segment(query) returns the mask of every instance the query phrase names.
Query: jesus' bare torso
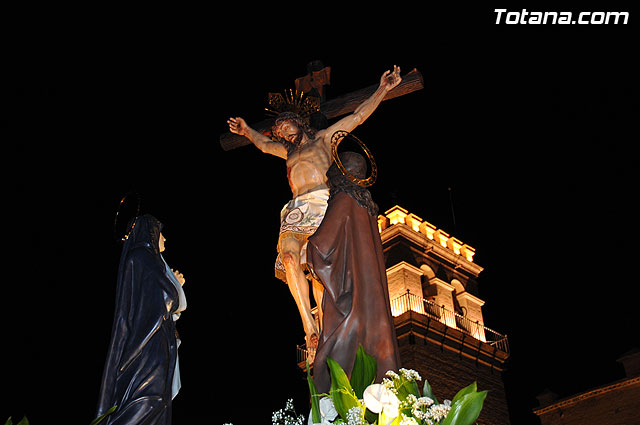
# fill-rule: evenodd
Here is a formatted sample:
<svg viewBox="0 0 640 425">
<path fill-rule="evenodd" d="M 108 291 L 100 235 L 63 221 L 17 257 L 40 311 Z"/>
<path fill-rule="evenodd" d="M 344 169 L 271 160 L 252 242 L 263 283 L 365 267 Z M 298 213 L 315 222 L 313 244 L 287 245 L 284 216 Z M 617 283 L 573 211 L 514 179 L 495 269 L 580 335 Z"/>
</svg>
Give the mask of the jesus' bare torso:
<svg viewBox="0 0 640 425">
<path fill-rule="evenodd" d="M 320 189 L 327 188 L 326 181 L 327 181 L 326 172 L 331 164 L 330 135 L 323 132 L 313 139 L 303 137 L 302 144 L 297 147 L 295 151 L 288 153 L 286 160 L 287 162 L 287 175 L 290 187 L 294 198 L 309 192 Z"/>
<path fill-rule="evenodd" d="M 285 159 L 287 163 L 287 177 L 294 199 L 327 188 L 327 180 L 326 173 L 332 162 L 331 151 L 331 137 L 338 129 L 350 132 L 367 119 L 385 97 L 387 92 L 399 84 L 401 80 L 399 67 L 394 66 L 393 71 L 385 71 L 380 80 L 380 85 L 374 94 L 357 107 L 353 113 L 325 129 L 314 133 L 305 131 L 295 120 L 284 120 L 274 128 L 274 137 L 287 143 L 289 147 L 262 134 L 253 129 L 240 117 L 228 119 L 230 131 L 246 137 L 263 152 Z M 301 265 L 301 250 L 306 242 L 298 237 L 281 237 L 279 248 L 286 274 L 286 281 L 297 305 L 302 319 L 307 341 L 307 347 L 313 352 L 317 343 L 319 330 L 311 312 L 308 283 Z M 319 308 L 321 305 L 322 285 L 313 281 L 313 294 Z"/>
</svg>

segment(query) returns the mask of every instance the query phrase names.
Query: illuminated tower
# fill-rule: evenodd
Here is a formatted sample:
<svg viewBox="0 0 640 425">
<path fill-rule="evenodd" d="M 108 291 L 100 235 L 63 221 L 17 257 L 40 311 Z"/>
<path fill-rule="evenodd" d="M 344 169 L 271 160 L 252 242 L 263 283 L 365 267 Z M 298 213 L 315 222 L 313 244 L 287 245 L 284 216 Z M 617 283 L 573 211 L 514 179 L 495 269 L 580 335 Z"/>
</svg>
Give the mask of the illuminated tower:
<svg viewBox="0 0 640 425">
<path fill-rule="evenodd" d="M 458 390 L 477 380 L 479 390 L 490 390 L 478 423 L 509 424 L 509 416 L 501 373 L 509 356 L 509 351 L 507 338 L 485 326 L 482 313 L 484 302 L 478 297 L 477 278 L 483 269 L 473 261 L 475 250 L 458 239 L 399 206 L 395 206 L 380 216 L 378 221 L 384 250 L 391 304 L 403 367 L 417 370 L 423 378 L 428 379 L 436 395 L 443 399 L 451 399 Z"/>
</svg>

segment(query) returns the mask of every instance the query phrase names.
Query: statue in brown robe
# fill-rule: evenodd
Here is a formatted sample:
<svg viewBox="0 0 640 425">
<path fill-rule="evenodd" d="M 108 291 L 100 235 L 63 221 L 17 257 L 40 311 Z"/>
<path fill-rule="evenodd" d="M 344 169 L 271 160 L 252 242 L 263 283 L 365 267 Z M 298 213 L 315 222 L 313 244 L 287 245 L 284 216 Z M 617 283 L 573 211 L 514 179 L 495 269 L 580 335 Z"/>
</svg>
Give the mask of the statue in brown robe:
<svg viewBox="0 0 640 425">
<path fill-rule="evenodd" d="M 333 163 L 327 174 L 331 191 L 325 218 L 315 234 L 309 238 L 307 250 L 307 261 L 316 277 L 324 287 L 324 295 L 322 303 L 323 323 L 314 364 L 314 380 L 319 392 L 328 392 L 330 388 L 330 378 L 326 360 L 330 357 L 339 363 L 350 377 L 358 346 L 362 345 L 365 351 L 376 359 L 378 364 L 377 382 L 381 381 L 387 370 L 398 370 L 400 364 L 394 325 L 390 307 L 386 271 L 377 220 L 377 205 L 373 202 L 369 191 L 349 181 Z M 347 171 L 362 179 L 366 174 L 366 162 L 360 154 L 345 152 L 339 156 Z"/>
</svg>

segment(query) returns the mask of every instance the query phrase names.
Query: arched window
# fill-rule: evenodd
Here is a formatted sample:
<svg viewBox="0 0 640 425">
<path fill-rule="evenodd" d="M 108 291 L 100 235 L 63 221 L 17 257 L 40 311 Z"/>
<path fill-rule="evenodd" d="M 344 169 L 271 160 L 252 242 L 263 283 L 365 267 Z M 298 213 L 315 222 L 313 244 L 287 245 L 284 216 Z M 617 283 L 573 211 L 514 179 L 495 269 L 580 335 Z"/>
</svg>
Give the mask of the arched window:
<svg viewBox="0 0 640 425">
<path fill-rule="evenodd" d="M 423 297 L 426 299 L 431 299 L 435 294 L 430 290 L 431 280 L 437 276 L 430 266 L 426 264 L 419 265 L 422 272 L 421 282 L 423 293 Z"/>
<path fill-rule="evenodd" d="M 471 331 L 469 322 L 466 318 L 467 314 L 467 310 L 466 307 L 460 305 L 458 298 L 458 296 L 466 291 L 464 286 L 458 279 L 454 279 L 450 282 L 454 289 L 453 294 L 452 292 L 453 303 L 456 315 L 456 326 L 460 329 L 469 332 Z"/>
<path fill-rule="evenodd" d="M 426 280 L 428 281 L 435 277 L 435 274 L 433 270 L 430 266 L 426 264 L 422 264 L 420 267 Z"/>
<path fill-rule="evenodd" d="M 457 279 L 453 279 L 450 284 L 454 287 L 456 295 L 461 294 L 461 293 L 466 291 L 466 290 L 463 284 Z"/>
</svg>

